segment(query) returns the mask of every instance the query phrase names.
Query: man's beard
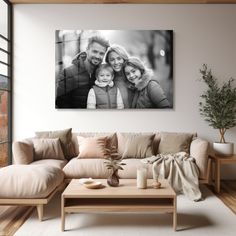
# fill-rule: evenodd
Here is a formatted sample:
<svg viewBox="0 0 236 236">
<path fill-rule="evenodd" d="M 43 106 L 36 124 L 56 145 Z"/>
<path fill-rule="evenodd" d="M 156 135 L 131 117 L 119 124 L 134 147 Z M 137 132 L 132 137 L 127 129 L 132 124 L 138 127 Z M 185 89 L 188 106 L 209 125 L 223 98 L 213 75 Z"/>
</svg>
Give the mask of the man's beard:
<svg viewBox="0 0 236 236">
<path fill-rule="evenodd" d="M 92 58 L 87 61 L 89 61 L 91 65 L 95 66 L 99 66 L 97 65 L 101 64 L 102 60 L 100 59 L 98 59 L 94 57 L 92 57 Z M 95 60 L 95 64 L 94 62 Z"/>
</svg>

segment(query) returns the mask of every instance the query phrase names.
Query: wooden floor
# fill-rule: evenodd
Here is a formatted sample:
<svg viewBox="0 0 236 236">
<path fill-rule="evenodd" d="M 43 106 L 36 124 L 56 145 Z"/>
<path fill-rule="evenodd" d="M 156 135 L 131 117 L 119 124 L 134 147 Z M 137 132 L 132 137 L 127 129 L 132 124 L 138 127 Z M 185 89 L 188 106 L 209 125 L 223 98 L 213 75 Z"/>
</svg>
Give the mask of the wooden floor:
<svg viewBox="0 0 236 236">
<path fill-rule="evenodd" d="M 0 206 L 0 236 L 11 236 L 15 233 L 30 215 L 34 208 L 33 207 L 23 206 L 18 207 L 16 206 Z"/>
<path fill-rule="evenodd" d="M 218 194 L 215 193 L 216 196 L 222 200 L 222 202 L 234 212 L 235 215 L 236 213 L 236 180 L 223 180 L 225 181 L 221 181 L 221 192 Z"/>
<path fill-rule="evenodd" d="M 12 236 L 20 227 L 30 215 L 34 208 L 32 207 L 28 207 L 24 206 L 20 207 L 12 206 L 11 207 L 5 206 L 0 206 L 0 236 Z M 236 180 L 232 181 L 228 180 L 226 181 L 222 181 L 221 184 L 221 192 L 218 194 L 214 194 L 228 207 L 236 214 Z M 212 186 L 208 187 L 214 192 Z"/>
</svg>

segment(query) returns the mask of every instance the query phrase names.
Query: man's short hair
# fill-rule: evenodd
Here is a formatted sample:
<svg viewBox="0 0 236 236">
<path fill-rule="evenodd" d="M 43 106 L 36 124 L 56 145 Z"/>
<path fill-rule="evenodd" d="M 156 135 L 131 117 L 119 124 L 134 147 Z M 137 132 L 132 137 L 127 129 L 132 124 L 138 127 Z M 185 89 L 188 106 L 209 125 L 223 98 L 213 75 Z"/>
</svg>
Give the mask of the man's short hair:
<svg viewBox="0 0 236 236">
<path fill-rule="evenodd" d="M 107 40 L 101 36 L 94 36 L 90 38 L 89 37 L 88 44 L 87 48 L 89 49 L 89 48 L 93 43 L 97 43 L 101 45 L 107 49 L 110 45 L 108 40 Z"/>
</svg>

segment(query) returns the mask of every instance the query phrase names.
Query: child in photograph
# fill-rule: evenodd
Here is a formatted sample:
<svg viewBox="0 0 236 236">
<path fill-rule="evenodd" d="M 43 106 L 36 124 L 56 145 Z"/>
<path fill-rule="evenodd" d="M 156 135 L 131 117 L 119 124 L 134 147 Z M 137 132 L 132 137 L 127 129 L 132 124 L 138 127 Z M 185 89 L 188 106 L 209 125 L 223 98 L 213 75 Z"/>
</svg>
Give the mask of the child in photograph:
<svg viewBox="0 0 236 236">
<path fill-rule="evenodd" d="M 169 101 L 168 101 L 164 92 L 157 80 L 153 78 L 153 74 L 152 70 L 148 69 L 140 59 L 136 57 L 130 57 L 126 62 L 123 69 L 126 77 L 129 82 L 133 84 L 134 88 L 133 88 L 135 92 L 134 95 L 131 107 L 134 108 L 169 108 L 170 106 Z"/>
<path fill-rule="evenodd" d="M 101 64 L 97 69 L 95 73 L 96 78 L 95 83 L 95 84 L 90 90 L 88 94 L 87 103 L 87 108 L 90 109 L 109 109 L 107 108 L 114 109 L 122 109 L 125 107 L 124 106 L 120 91 L 118 87 L 114 85 L 113 78 L 114 80 L 114 72 L 111 66 L 107 64 Z"/>
</svg>

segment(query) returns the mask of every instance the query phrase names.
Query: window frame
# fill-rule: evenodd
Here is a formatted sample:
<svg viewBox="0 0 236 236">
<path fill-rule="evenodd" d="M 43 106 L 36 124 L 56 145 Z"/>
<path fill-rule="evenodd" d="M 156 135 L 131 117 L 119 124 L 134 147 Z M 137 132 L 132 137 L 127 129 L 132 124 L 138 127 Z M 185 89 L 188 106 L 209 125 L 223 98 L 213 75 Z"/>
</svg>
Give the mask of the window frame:
<svg viewBox="0 0 236 236">
<path fill-rule="evenodd" d="M 7 63 L 2 61 L 0 61 L 0 63 L 7 66 L 8 67 L 7 72 L 8 70 L 8 75 L 0 74 L 8 79 L 8 88 L 6 89 L 0 89 L 2 91 L 6 91 L 7 93 L 7 119 L 8 123 L 7 132 L 7 139 L 5 140 L 0 141 L 0 145 L 8 144 L 8 149 L 7 153 L 8 155 L 8 159 L 6 164 L 8 165 L 12 164 L 12 112 L 12 107 L 13 101 L 12 103 L 13 91 L 12 93 L 13 85 L 13 80 L 12 82 L 13 74 L 13 23 L 13 12 L 12 3 L 7 0 L 0 0 L 7 4 L 7 37 L 3 36 L 5 35 L 0 34 L 0 38 L 8 42 L 7 50 L 0 48 L 1 52 L 6 53 L 8 58 Z"/>
</svg>

